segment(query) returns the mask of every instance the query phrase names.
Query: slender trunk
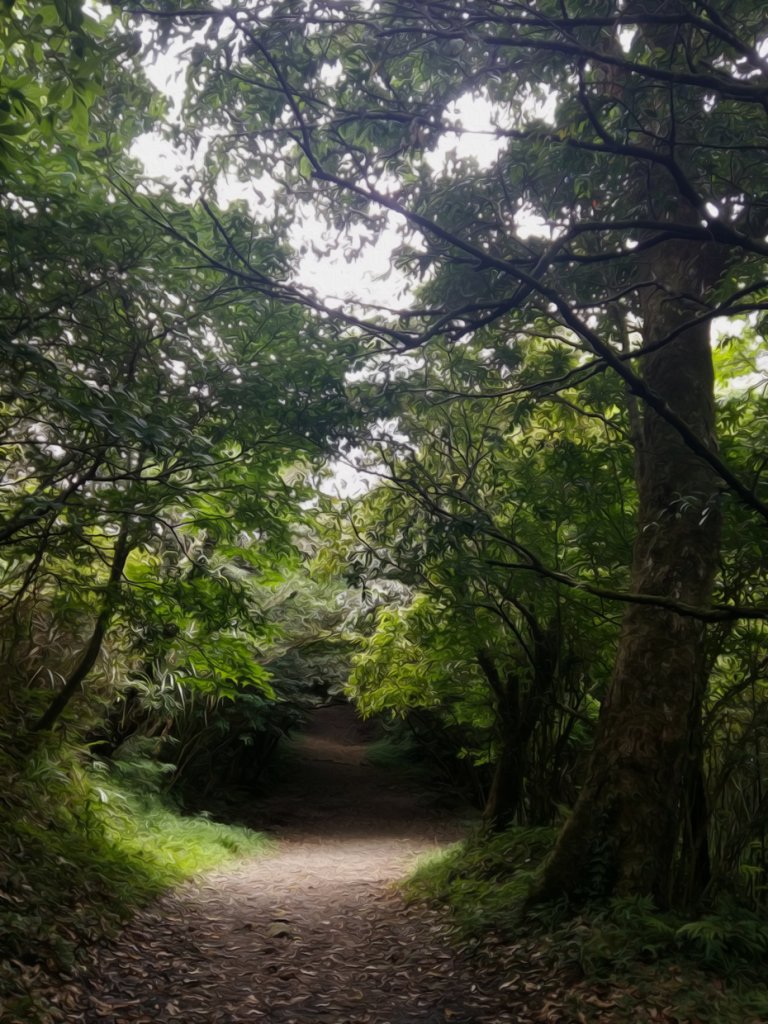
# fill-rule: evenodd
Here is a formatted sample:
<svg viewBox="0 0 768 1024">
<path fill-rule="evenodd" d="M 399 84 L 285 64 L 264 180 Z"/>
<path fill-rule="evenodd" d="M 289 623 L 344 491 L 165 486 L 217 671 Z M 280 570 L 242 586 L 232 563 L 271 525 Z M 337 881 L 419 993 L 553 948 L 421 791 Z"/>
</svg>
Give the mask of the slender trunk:
<svg viewBox="0 0 768 1024">
<path fill-rule="evenodd" d="M 561 636 L 559 613 L 543 629 L 532 617 L 529 621 L 533 643 L 533 683 L 521 708 L 520 723 L 521 744 L 526 755 L 524 768 L 527 774 L 527 824 L 538 825 L 551 821 L 554 800 L 551 788 L 545 784 L 544 779 L 551 769 L 548 727 L 552 725 L 553 703 L 559 679 Z M 538 751 L 534 741 L 538 729 L 539 733 Z"/>
<path fill-rule="evenodd" d="M 533 899 L 631 894 L 651 895 L 662 906 L 670 902 L 672 862 L 679 834 L 682 788 L 691 727 L 700 699 L 703 629 L 698 621 L 650 606 L 628 605 L 625 612 L 613 680 L 601 711 L 586 781 Z M 718 482 L 710 468 L 688 449 L 678 434 L 651 410 L 645 409 L 636 457 L 639 509 L 630 583 L 633 592 L 666 596 L 704 608 L 710 602 L 719 544 Z M 644 359 L 644 379 L 705 442 L 714 447 L 713 369 L 707 327 L 695 326 Z M 706 282 L 706 254 L 670 244 L 655 258 L 656 279 L 683 287 Z M 645 342 L 662 338 L 687 320 L 682 301 L 671 299 L 669 290 L 659 289 L 647 302 L 644 312 Z"/>
<path fill-rule="evenodd" d="M 524 754 L 517 739 L 505 732 L 500 742 L 500 751 L 495 765 L 491 785 L 483 812 L 483 820 L 487 828 L 493 832 L 500 831 L 515 823 L 518 816 L 523 796 L 523 780 L 525 769 Z"/>
<path fill-rule="evenodd" d="M 526 616 L 533 640 L 533 677 L 525 698 L 521 693 L 518 679 L 512 674 L 502 680 L 492 659 L 482 650 L 477 651 L 477 659 L 488 681 L 495 698 L 499 752 L 483 817 L 489 828 L 499 830 L 507 827 L 520 817 L 523 808 L 524 786 L 532 738 L 552 697 L 559 646 L 558 642 L 559 634 L 557 622 L 553 621 L 548 628 L 542 629 L 531 614 Z"/>
<path fill-rule="evenodd" d="M 711 864 L 708 839 L 709 811 L 703 766 L 703 749 L 700 724 L 692 741 L 692 750 L 685 775 L 682 849 L 678 868 L 675 903 L 687 911 L 694 911 L 698 906 L 711 879 Z"/>
<path fill-rule="evenodd" d="M 494 660 L 483 650 L 479 648 L 476 654 L 477 660 L 487 680 L 494 698 L 498 752 L 490 788 L 483 811 L 483 819 L 489 830 L 501 830 L 513 823 L 517 815 L 523 794 L 523 777 L 525 757 L 520 730 L 520 700 L 519 685 L 514 675 L 502 680 Z"/>
<path fill-rule="evenodd" d="M 130 549 L 127 527 L 124 523 L 116 540 L 109 577 L 105 589 L 103 605 L 98 615 L 90 638 L 80 658 L 63 687 L 53 699 L 46 710 L 31 727 L 32 732 L 50 730 L 79 689 L 98 659 L 104 638 L 112 618 L 115 602 L 119 592 L 122 575 Z"/>
</svg>

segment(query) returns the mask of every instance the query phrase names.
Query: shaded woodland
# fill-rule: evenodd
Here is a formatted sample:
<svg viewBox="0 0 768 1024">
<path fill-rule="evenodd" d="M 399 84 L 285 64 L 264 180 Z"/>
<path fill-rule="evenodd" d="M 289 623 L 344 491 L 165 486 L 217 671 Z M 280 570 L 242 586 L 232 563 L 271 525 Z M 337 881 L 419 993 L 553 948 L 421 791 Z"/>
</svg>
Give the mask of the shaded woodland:
<svg viewBox="0 0 768 1024">
<path fill-rule="evenodd" d="M 282 745 L 316 707 L 347 700 L 378 725 L 398 766 L 417 766 L 448 804 L 470 803 L 479 817 L 473 839 L 409 884 L 450 906 L 465 937 L 545 934 L 586 972 L 674 962 L 741 979 L 747 988 L 716 1019 L 761 1020 L 768 998 L 756 985 L 768 951 L 768 660 L 765 653 L 768 406 L 764 336 L 767 304 L 768 6 L 744 0 L 583 2 L 256 0 L 230 5 L 9 0 L 0 9 L 0 283 L 0 439 L 4 456 L 0 511 L 0 774 L 0 944 L 11 952 L 0 978 L 14 1020 L 36 1020 L 35 979 L 64 969 L 149 897 L 192 873 L 263 848 L 261 837 L 191 813 L 269 791 Z M 160 143 L 175 150 L 183 171 L 153 178 L 140 155 Z M 386 246 L 391 299 L 358 283 Z M 153 82 L 165 60 L 176 70 L 177 104 Z M 333 287 L 307 284 L 324 265 Z"/>
</svg>

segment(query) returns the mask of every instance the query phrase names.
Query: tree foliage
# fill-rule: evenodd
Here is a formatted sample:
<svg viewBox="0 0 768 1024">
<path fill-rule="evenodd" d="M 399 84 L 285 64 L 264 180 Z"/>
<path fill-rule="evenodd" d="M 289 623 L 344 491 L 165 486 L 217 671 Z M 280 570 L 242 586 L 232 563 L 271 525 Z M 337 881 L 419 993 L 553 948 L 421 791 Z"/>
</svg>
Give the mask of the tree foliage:
<svg viewBox="0 0 768 1024">
<path fill-rule="evenodd" d="M 295 623 L 278 621 L 287 579 L 304 574 L 303 536 L 311 529 L 310 473 L 342 436 L 356 429 L 345 391 L 343 354 L 328 347 L 328 331 L 301 309 L 240 288 L 188 245 L 193 238 L 207 250 L 234 245 L 270 276 L 282 272 L 290 252 L 274 231 L 254 234 L 242 208 L 230 210 L 225 243 L 214 204 L 196 208 L 165 186 L 148 184 L 130 150 L 137 136 L 157 124 L 168 104 L 150 85 L 137 58 L 141 41 L 120 12 L 73 3 L 17 2 L 0 11 L 0 136 L 2 269 L 0 273 L 0 440 L 5 458 L 0 503 L 0 694 L 5 714 L 0 736 L 0 769 L 4 782 L 0 868 L 5 892 L 0 927 L 8 951 L 24 959 L 23 977 L 1 976 L 4 993 L 59 965 L 145 896 L 233 850 L 254 849 L 254 842 L 209 823 L 187 824 L 153 796 L 159 789 L 254 784 L 280 734 L 301 720 L 303 691 L 273 667 L 295 633 Z M 146 838 L 139 862 L 142 829 L 166 831 L 165 841 Z M 31 1001 L 23 991 L 12 1007 L 25 1017 Z M 115 885 L 125 898 L 105 911 Z"/>
<path fill-rule="evenodd" d="M 725 488 L 758 517 L 766 518 L 763 473 L 745 479 L 717 450 L 709 326 L 724 316 L 750 313 L 761 323 L 764 285 L 764 207 L 760 195 L 766 74 L 760 16 L 753 5 L 667 4 L 661 9 L 640 1 L 626 5 L 470 4 L 311 5 L 300 12 L 290 3 L 217 12 L 175 11 L 175 23 L 208 30 L 211 41 L 190 78 L 188 109 L 197 126 L 217 126 L 211 153 L 246 176 L 279 170 L 284 210 L 308 200 L 318 215 L 374 238 L 391 216 L 403 227 L 398 265 L 423 283 L 413 306 L 364 319 L 347 311 L 337 318 L 348 328 L 353 315 L 371 345 L 410 351 L 438 339 L 459 345 L 471 333 L 493 351 L 525 346 L 532 333 L 580 354 L 573 370 L 525 384 L 519 393 L 552 393 L 608 370 L 624 384 L 638 495 L 637 530 L 613 682 L 603 706 L 591 762 L 573 815 L 562 834 L 541 887 L 541 896 L 577 896 L 585 863 L 595 865 L 587 887 L 671 899 L 672 864 L 680 833 L 691 732 L 706 685 L 703 622 L 764 615 L 748 589 L 712 609 Z M 471 159 L 439 158 L 437 145 L 462 133 L 452 121 L 452 105 L 470 94 L 490 106 L 498 154 L 485 170 Z"/>
<path fill-rule="evenodd" d="M 15 727 L 3 740 L 19 764 L 64 723 L 118 759 L 159 758 L 181 780 L 254 781 L 279 732 L 293 724 L 307 692 L 337 692 L 353 662 L 350 693 L 366 711 L 427 709 L 468 758 L 495 765 L 485 814 L 490 824 L 551 823 L 573 807 L 532 895 L 570 901 L 626 895 L 689 906 L 728 888 L 759 903 L 765 876 L 764 521 L 768 517 L 762 351 L 766 292 L 765 116 L 767 107 L 764 11 L 744 2 L 452 3 L 260 2 L 207 8 L 157 0 L 124 10 L 18 0 L 0 18 L 3 268 L 0 274 L 0 437 L 7 460 L 0 500 L 0 640 L 4 702 Z M 343 248 L 350 263 L 394 233 L 392 301 L 333 300 L 302 285 L 302 268 Z M 138 135 L 155 127 L 202 157 L 203 170 L 180 190 L 145 179 L 130 150 Z M 377 486 L 346 506 L 316 494 L 311 468 L 357 444 Z M 167 106 L 141 71 L 140 50 L 182 49 L 187 83 L 182 123 L 164 123 Z M 263 208 L 216 201 L 223 172 L 263 189 Z M 319 505 L 339 520 L 336 535 L 313 524 Z M 321 231 L 297 242 L 312 219 Z"/>
</svg>

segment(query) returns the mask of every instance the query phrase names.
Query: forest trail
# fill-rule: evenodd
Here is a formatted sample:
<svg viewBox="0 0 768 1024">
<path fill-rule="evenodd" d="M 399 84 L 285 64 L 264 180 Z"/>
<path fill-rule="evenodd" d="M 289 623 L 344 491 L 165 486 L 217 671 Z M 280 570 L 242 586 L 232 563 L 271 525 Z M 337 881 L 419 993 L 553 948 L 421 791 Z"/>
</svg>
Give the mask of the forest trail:
<svg viewBox="0 0 768 1024">
<path fill-rule="evenodd" d="M 110 1024 L 161 1022 L 236 1024 L 253 1021 L 278 1024 L 503 1024 L 530 1019 L 513 1010 L 498 977 L 450 946 L 440 917 L 422 906 L 408 908 L 389 883 L 404 875 L 417 857 L 459 837 L 457 824 L 426 805 L 424 797 L 405 790 L 383 769 L 368 763 L 365 729 L 349 707 L 338 706 L 317 710 L 306 733 L 294 744 L 295 768 L 283 787 L 260 808 L 279 842 L 275 853 L 205 877 L 201 883 L 185 886 L 140 914 L 115 941 L 101 949 L 87 979 L 70 991 L 66 1020 Z"/>
</svg>

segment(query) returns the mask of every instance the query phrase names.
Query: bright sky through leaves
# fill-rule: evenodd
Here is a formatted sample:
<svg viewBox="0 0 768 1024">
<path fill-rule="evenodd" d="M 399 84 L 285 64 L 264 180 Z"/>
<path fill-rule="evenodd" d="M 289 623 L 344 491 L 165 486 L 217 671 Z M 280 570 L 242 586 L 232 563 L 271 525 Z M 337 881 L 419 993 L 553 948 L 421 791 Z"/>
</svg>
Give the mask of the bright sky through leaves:
<svg viewBox="0 0 768 1024">
<path fill-rule="evenodd" d="M 365 303 L 393 306 L 406 302 L 407 282 L 404 276 L 392 267 L 392 252 L 400 242 L 395 215 L 390 214 L 388 227 L 372 246 L 364 247 L 362 254 L 348 261 L 345 251 L 360 248 L 360 234 L 353 231 L 334 239 L 309 206 L 301 208 L 291 240 L 297 251 L 307 252 L 301 261 L 300 283 L 312 288 L 332 306 L 355 298 Z M 465 94 L 446 111 L 446 119 L 457 127 L 456 134 L 446 133 L 428 157 L 428 162 L 437 174 L 453 161 L 473 158 L 481 170 L 493 166 L 504 143 L 494 134 L 493 107 L 486 97 Z M 136 140 L 132 152 L 143 164 L 148 175 L 179 183 L 179 194 L 196 194 L 195 180 L 205 161 L 207 148 L 204 139 L 194 156 L 156 133 L 147 133 Z M 184 52 L 188 51 L 189 42 L 170 47 L 164 53 L 156 53 L 145 71 L 155 87 L 169 98 L 172 104 L 171 118 L 178 118 L 184 91 Z M 267 178 L 252 182 L 239 181 L 232 175 L 221 175 L 216 184 L 217 198 L 221 205 L 243 199 L 257 218 L 269 216 L 275 184 Z M 314 254 L 313 248 L 325 251 L 321 259 Z M 335 252 L 324 254 L 331 247 Z"/>
</svg>

